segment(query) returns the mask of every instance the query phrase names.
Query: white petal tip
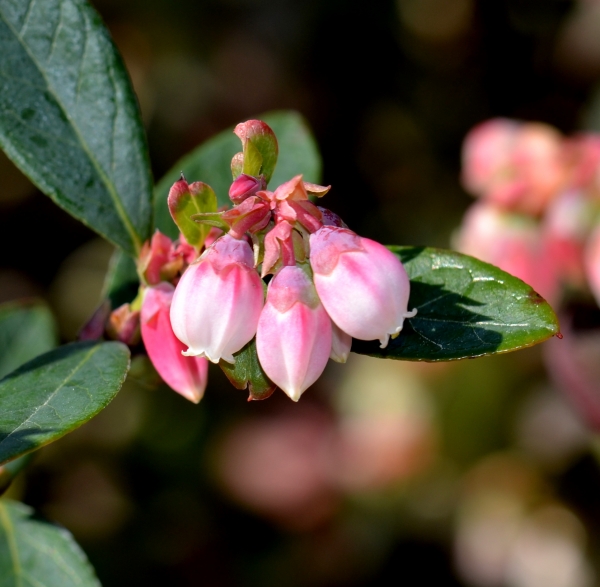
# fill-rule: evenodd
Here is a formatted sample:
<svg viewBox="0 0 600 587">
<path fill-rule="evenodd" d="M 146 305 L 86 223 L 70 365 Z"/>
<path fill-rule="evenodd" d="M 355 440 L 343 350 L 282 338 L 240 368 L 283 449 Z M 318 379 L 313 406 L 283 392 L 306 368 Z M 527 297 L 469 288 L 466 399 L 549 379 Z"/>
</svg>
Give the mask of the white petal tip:
<svg viewBox="0 0 600 587">
<path fill-rule="evenodd" d="M 388 345 L 389 339 L 389 334 L 387 334 L 385 335 L 379 339 L 380 341 L 380 347 L 381 349 L 385 349 Z"/>
<path fill-rule="evenodd" d="M 342 363 L 340 364 L 346 363 L 349 355 L 347 354 L 346 354 L 339 356 L 335 356 L 332 354 L 331 356 L 330 354 L 330 359 L 338 363 Z"/>
<path fill-rule="evenodd" d="M 303 392 L 298 390 L 284 390 L 286 389 L 283 390 L 293 402 L 298 402 Z"/>
<path fill-rule="evenodd" d="M 183 397 L 189 401 L 195 404 L 199 403 L 203 397 L 205 391 L 199 392 L 194 391 L 196 390 L 185 390 L 187 391 L 178 392 Z"/>
<path fill-rule="evenodd" d="M 404 313 L 404 318 L 412 318 L 417 315 L 417 308 L 414 308 L 412 311 Z"/>
</svg>

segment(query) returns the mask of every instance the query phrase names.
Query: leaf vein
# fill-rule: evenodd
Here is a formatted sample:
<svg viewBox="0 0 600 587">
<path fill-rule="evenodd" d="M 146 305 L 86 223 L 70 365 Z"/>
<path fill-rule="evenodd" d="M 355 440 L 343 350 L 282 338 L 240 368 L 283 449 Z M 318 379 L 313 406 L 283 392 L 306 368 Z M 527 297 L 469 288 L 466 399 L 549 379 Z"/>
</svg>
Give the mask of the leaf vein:
<svg viewBox="0 0 600 587">
<path fill-rule="evenodd" d="M 453 294 L 451 293 L 453 292 L 446 292 L 435 298 L 426 301 L 418 306 L 416 308 L 420 310 L 425 307 L 446 297 Z"/>
<path fill-rule="evenodd" d="M 23 36 L 25 28 L 27 27 L 32 10 L 33 5 L 35 4 L 35 0 L 30 0 L 25 13 L 24 19 L 19 32 L 20 35 Z"/>
<path fill-rule="evenodd" d="M 51 42 L 50 49 L 46 61 L 49 62 L 54 52 L 56 45 L 58 41 L 58 36 L 61 29 L 63 25 L 63 4 L 61 3 L 59 8 L 60 12 L 58 24 L 55 28 Z"/>
<path fill-rule="evenodd" d="M 0 15 L 8 27 L 16 37 L 46 83 L 47 89 L 53 96 L 66 117 L 71 121 L 71 127 L 81 146 L 105 187 L 119 218 L 137 252 L 141 247 L 141 239 L 133 225 L 116 191 L 115 187 L 100 163 L 92 153 L 88 144 L 81 135 L 79 127 L 75 124 L 55 88 L 50 82 L 45 71 L 20 34 L 0 11 Z M 90 38 L 89 15 L 83 14 L 85 40 L 83 52 L 77 76 L 77 85 L 75 107 L 77 104 L 80 93 L 87 47 Z"/>
<path fill-rule="evenodd" d="M 57 549 L 49 547 L 44 543 L 35 539 L 36 537 L 30 534 L 23 536 L 23 539 L 28 545 L 45 554 L 54 561 L 57 566 L 76 583 L 82 583 L 81 579 L 74 571 L 60 554 Z"/>
<path fill-rule="evenodd" d="M 38 424 L 32 421 L 36 414 L 52 400 L 56 395 L 81 368 L 99 348 L 98 346 L 93 346 L 85 355 L 81 360 L 54 390 L 43 403 L 36 407 L 33 413 L 23 422 L 4 437 L 0 442 L 0 447 L 10 438 L 22 428 L 29 424 L 36 425 L 41 428 Z"/>
</svg>

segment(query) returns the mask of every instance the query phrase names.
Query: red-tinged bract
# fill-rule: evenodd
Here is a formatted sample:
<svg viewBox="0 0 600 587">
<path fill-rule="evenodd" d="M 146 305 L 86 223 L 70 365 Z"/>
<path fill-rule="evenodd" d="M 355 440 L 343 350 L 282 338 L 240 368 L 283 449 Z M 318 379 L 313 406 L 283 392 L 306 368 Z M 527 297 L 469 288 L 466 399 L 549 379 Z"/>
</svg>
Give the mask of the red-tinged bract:
<svg viewBox="0 0 600 587">
<path fill-rule="evenodd" d="M 164 282 L 154 287 L 149 287 L 145 292 L 141 312 L 141 333 L 144 344 L 149 357 L 160 376 L 171 388 L 193 403 L 198 403 L 203 396 L 207 382 L 208 363 L 205 358 L 195 357 L 187 357 L 182 354 L 186 347 L 175 335 L 171 326 L 169 313 L 174 292 L 174 287 L 168 283 Z"/>
<path fill-rule="evenodd" d="M 293 400 L 297 401 L 303 392 L 319 378 L 327 363 L 332 347 L 332 326 L 330 318 L 320 302 L 311 280 L 301 268 L 296 266 L 286 266 L 281 269 L 270 283 L 265 306 L 261 314 L 256 337 L 257 351 L 260 362 L 267 375 L 275 383 Z"/>
<path fill-rule="evenodd" d="M 310 237 L 310 261 L 314 276 L 315 287 L 326 311 L 337 326 L 352 337 L 363 340 L 380 339 L 381 348 L 386 348 L 390 336 L 395 337 L 402 329 L 405 318 L 414 316 L 417 311 L 408 312 L 408 304 L 410 285 L 406 271 L 397 257 L 384 246 L 374 241 L 359 236 L 347 229 L 330 226 L 324 226 Z"/>
<path fill-rule="evenodd" d="M 253 252 L 246 240 L 238 240 L 226 234 L 216 240 L 194 264 L 190 265 L 179 281 L 175 292 L 171 309 L 171 323 L 176 336 L 189 347 L 183 354 L 190 356 L 204 356 L 216 364 L 222 359 L 230 363 L 235 361 L 233 355 L 254 337 L 263 304 L 263 291 L 262 282 L 254 267 Z"/>
</svg>

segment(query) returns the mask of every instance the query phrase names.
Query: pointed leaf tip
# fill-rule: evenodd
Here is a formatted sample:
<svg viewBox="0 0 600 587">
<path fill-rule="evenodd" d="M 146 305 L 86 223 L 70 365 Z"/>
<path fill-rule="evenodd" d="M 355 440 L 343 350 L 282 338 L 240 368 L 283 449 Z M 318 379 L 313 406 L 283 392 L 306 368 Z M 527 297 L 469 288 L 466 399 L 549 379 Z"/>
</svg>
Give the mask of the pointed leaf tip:
<svg viewBox="0 0 600 587">
<path fill-rule="evenodd" d="M 384 358 L 423 361 L 446 361 L 509 352 L 537 344 L 559 333 L 558 319 L 549 304 L 526 283 L 492 265 L 453 251 L 422 247 L 395 247 L 390 248 L 402 261 L 410 279 L 411 287 L 408 307 L 418 309 L 415 317 L 407 319 L 403 329 L 397 338 L 390 341 L 386 349 L 380 349 L 377 341 L 353 341 L 352 352 Z"/>
</svg>

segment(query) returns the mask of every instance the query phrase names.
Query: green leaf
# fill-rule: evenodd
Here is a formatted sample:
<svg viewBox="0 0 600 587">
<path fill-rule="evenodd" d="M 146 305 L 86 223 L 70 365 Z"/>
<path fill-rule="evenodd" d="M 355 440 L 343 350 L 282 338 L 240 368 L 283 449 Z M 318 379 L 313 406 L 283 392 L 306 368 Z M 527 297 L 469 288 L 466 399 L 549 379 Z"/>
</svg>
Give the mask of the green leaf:
<svg viewBox="0 0 600 587">
<path fill-rule="evenodd" d="M 0 0 L 0 145 L 17 166 L 45 193 L 68 212 L 131 254 L 135 254 L 150 235 L 152 224 L 152 182 L 145 138 L 136 99 L 122 61 L 97 13 L 83 0 Z"/>
<path fill-rule="evenodd" d="M 0 379 L 24 363 L 43 353 L 49 351 L 57 345 L 57 329 L 55 321 L 50 311 L 41 301 L 10 302 L 0 305 Z"/>
<path fill-rule="evenodd" d="M 210 185 L 216 191 L 219 206 L 231 205 L 228 194 L 232 179 L 230 164 L 233 156 L 240 151 L 240 141 L 231 128 L 213 137 L 178 161 L 156 186 L 155 195 L 155 210 L 156 228 L 173 238 L 178 236 L 176 227 L 170 216 L 167 204 L 167 198 L 170 188 L 179 178 L 182 171 L 189 182 L 201 181 Z M 278 139 L 279 153 L 276 169 L 270 182 L 271 190 L 298 174 L 303 174 L 305 181 L 317 183 L 321 180 L 321 159 L 315 142 L 305 121 L 298 113 L 291 111 L 281 111 L 260 115 L 255 118 L 265 121 L 272 129 Z"/>
<path fill-rule="evenodd" d="M 0 467 L 0 495 L 6 492 L 6 491 L 10 486 L 15 478 L 30 464 L 34 457 L 35 453 L 30 453 L 13 460 Z"/>
<path fill-rule="evenodd" d="M 235 360 L 234 364 L 221 360 L 219 365 L 234 387 L 241 390 L 248 388 L 249 392 L 249 400 L 259 400 L 268 398 L 275 390 L 276 386 L 267 376 L 260 365 L 257 354 L 255 338 L 234 355 Z"/>
<path fill-rule="evenodd" d="M 0 587 L 101 587 L 93 569 L 81 549 L 67 530 L 45 521 L 36 516 L 31 508 L 23 504 L 7 500 L 0 500 Z"/>
<path fill-rule="evenodd" d="M 119 250 L 116 250 L 111 258 L 110 264 L 104 281 L 102 297 L 110 300 L 112 310 L 117 308 L 123 304 L 131 302 L 136 296 L 139 288 L 139 278 L 135 262 L 133 258 Z"/>
<path fill-rule="evenodd" d="M 512 351 L 539 343 L 560 332 L 557 317 L 548 303 L 527 284 L 492 265 L 456 252 L 424 247 L 389 247 L 402 260 L 411 281 L 409 309 L 418 308 L 417 316 L 405 321 L 405 326 L 398 337 L 390 341 L 386 349 L 380 349 L 378 341 L 353 341 L 352 351 L 377 357 L 409 360 L 442 361 L 475 357 Z"/>
<path fill-rule="evenodd" d="M 122 386 L 129 367 L 129 351 L 125 345 L 117 342 L 102 342 L 98 343 L 76 343 L 64 346 L 46 353 L 27 363 L 0 380 L 0 464 L 30 452 L 56 440 L 86 422 L 107 406 Z"/>
</svg>

